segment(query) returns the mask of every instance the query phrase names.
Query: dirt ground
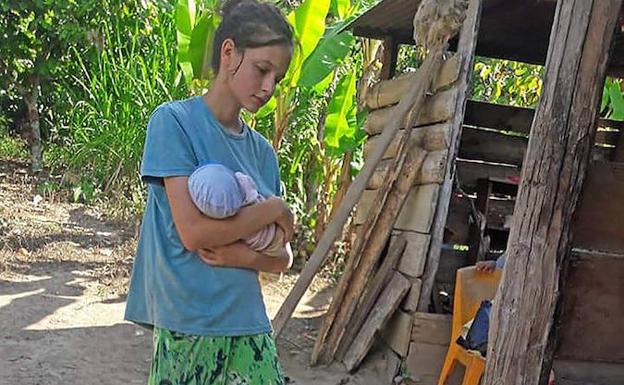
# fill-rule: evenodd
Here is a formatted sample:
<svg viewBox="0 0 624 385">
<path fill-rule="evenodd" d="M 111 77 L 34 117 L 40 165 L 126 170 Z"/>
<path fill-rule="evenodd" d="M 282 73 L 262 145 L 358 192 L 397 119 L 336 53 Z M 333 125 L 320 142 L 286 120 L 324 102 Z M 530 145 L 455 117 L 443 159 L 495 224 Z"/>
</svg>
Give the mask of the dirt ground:
<svg viewBox="0 0 624 385">
<path fill-rule="evenodd" d="M 41 196 L 36 193 L 36 179 L 29 175 L 25 164 L 0 160 L 0 363 L 0 384 L 38 385 L 59 384 L 145 384 L 150 363 L 151 332 L 124 321 L 125 293 L 132 264 L 136 227 L 135 223 L 118 223 L 106 220 L 96 208 Z M 290 384 L 377 384 L 390 383 L 384 360 L 370 360 L 360 373 L 349 377 L 340 366 L 311 368 L 307 364 L 323 311 L 327 308 L 332 288 L 320 279 L 312 284 L 278 342 L 281 361 Z M 273 316 L 297 279 L 295 273 L 270 282 L 264 289 L 268 311 Z"/>
</svg>

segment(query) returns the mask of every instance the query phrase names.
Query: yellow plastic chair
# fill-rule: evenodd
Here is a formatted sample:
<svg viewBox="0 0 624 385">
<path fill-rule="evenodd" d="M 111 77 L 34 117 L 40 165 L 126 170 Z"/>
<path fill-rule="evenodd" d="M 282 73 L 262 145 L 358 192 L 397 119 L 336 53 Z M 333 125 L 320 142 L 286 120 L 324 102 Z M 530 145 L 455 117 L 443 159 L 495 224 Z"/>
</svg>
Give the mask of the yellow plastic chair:
<svg viewBox="0 0 624 385">
<path fill-rule="evenodd" d="M 458 361 L 466 368 L 462 385 L 478 385 L 485 368 L 485 359 L 477 352 L 468 351 L 455 342 L 460 335 L 463 325 L 474 318 L 482 300 L 494 298 L 502 272 L 499 268 L 494 273 L 485 273 L 476 271 L 475 266 L 457 269 L 453 308 L 451 341 L 439 379 L 438 385 L 444 385 Z"/>
</svg>

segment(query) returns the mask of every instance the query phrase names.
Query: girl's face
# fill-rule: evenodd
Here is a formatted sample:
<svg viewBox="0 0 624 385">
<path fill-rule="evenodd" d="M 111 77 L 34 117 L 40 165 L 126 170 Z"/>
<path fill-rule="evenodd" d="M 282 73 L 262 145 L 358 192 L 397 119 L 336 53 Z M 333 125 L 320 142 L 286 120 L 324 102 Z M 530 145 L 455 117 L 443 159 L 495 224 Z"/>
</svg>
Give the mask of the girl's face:
<svg viewBox="0 0 624 385">
<path fill-rule="evenodd" d="M 226 69 L 228 84 L 239 105 L 253 113 L 257 112 L 271 98 L 277 84 L 285 75 L 291 59 L 291 48 L 281 45 L 276 45 L 254 48 L 247 48 L 241 53 L 235 48 L 232 41 L 228 39 L 223 43 L 222 50 L 222 68 Z"/>
</svg>

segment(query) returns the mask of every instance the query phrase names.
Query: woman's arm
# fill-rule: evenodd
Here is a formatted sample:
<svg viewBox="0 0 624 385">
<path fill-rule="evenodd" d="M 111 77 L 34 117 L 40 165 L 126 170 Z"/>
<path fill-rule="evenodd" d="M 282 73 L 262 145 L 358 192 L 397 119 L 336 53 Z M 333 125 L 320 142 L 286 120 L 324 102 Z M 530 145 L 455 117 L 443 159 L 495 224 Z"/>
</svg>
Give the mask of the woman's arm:
<svg viewBox="0 0 624 385">
<path fill-rule="evenodd" d="M 292 226 L 287 224 L 292 222 L 292 214 L 285 203 L 279 198 L 270 198 L 260 203 L 244 207 L 234 216 L 226 219 L 212 219 L 202 214 L 191 200 L 188 189 L 188 177 L 168 177 L 163 180 L 171 209 L 174 222 L 182 242 L 185 248 L 192 251 L 204 248 L 212 248 L 233 243 L 252 234 L 265 226 L 277 221 L 281 227 L 290 227 L 290 231 L 287 235 L 287 241 L 292 235 Z"/>
<path fill-rule="evenodd" d="M 203 261 L 213 266 L 232 267 L 246 268 L 265 272 L 276 273 L 285 272 L 291 267 L 293 259 L 292 251 L 288 243 L 282 249 L 281 255 L 277 256 L 269 256 L 253 250 L 242 241 L 238 241 L 229 245 L 208 249 L 202 249 L 198 250 L 198 254 Z"/>
</svg>

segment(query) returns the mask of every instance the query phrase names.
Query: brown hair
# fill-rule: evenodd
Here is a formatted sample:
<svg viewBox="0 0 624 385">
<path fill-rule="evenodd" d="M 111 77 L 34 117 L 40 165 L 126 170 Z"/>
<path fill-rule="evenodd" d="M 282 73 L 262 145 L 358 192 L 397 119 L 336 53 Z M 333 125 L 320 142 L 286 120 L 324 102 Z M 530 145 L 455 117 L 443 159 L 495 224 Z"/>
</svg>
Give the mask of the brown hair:
<svg viewBox="0 0 624 385">
<path fill-rule="evenodd" d="M 255 48 L 273 45 L 283 45 L 291 48 L 293 44 L 293 32 L 290 25 L 282 13 L 275 5 L 268 3 L 262 3 L 255 0 L 230 0 L 225 3 L 221 10 L 222 20 L 216 31 L 213 42 L 212 67 L 216 74 L 219 70 L 221 47 L 225 39 L 232 39 L 240 52 L 244 52 L 245 48 Z"/>
</svg>

